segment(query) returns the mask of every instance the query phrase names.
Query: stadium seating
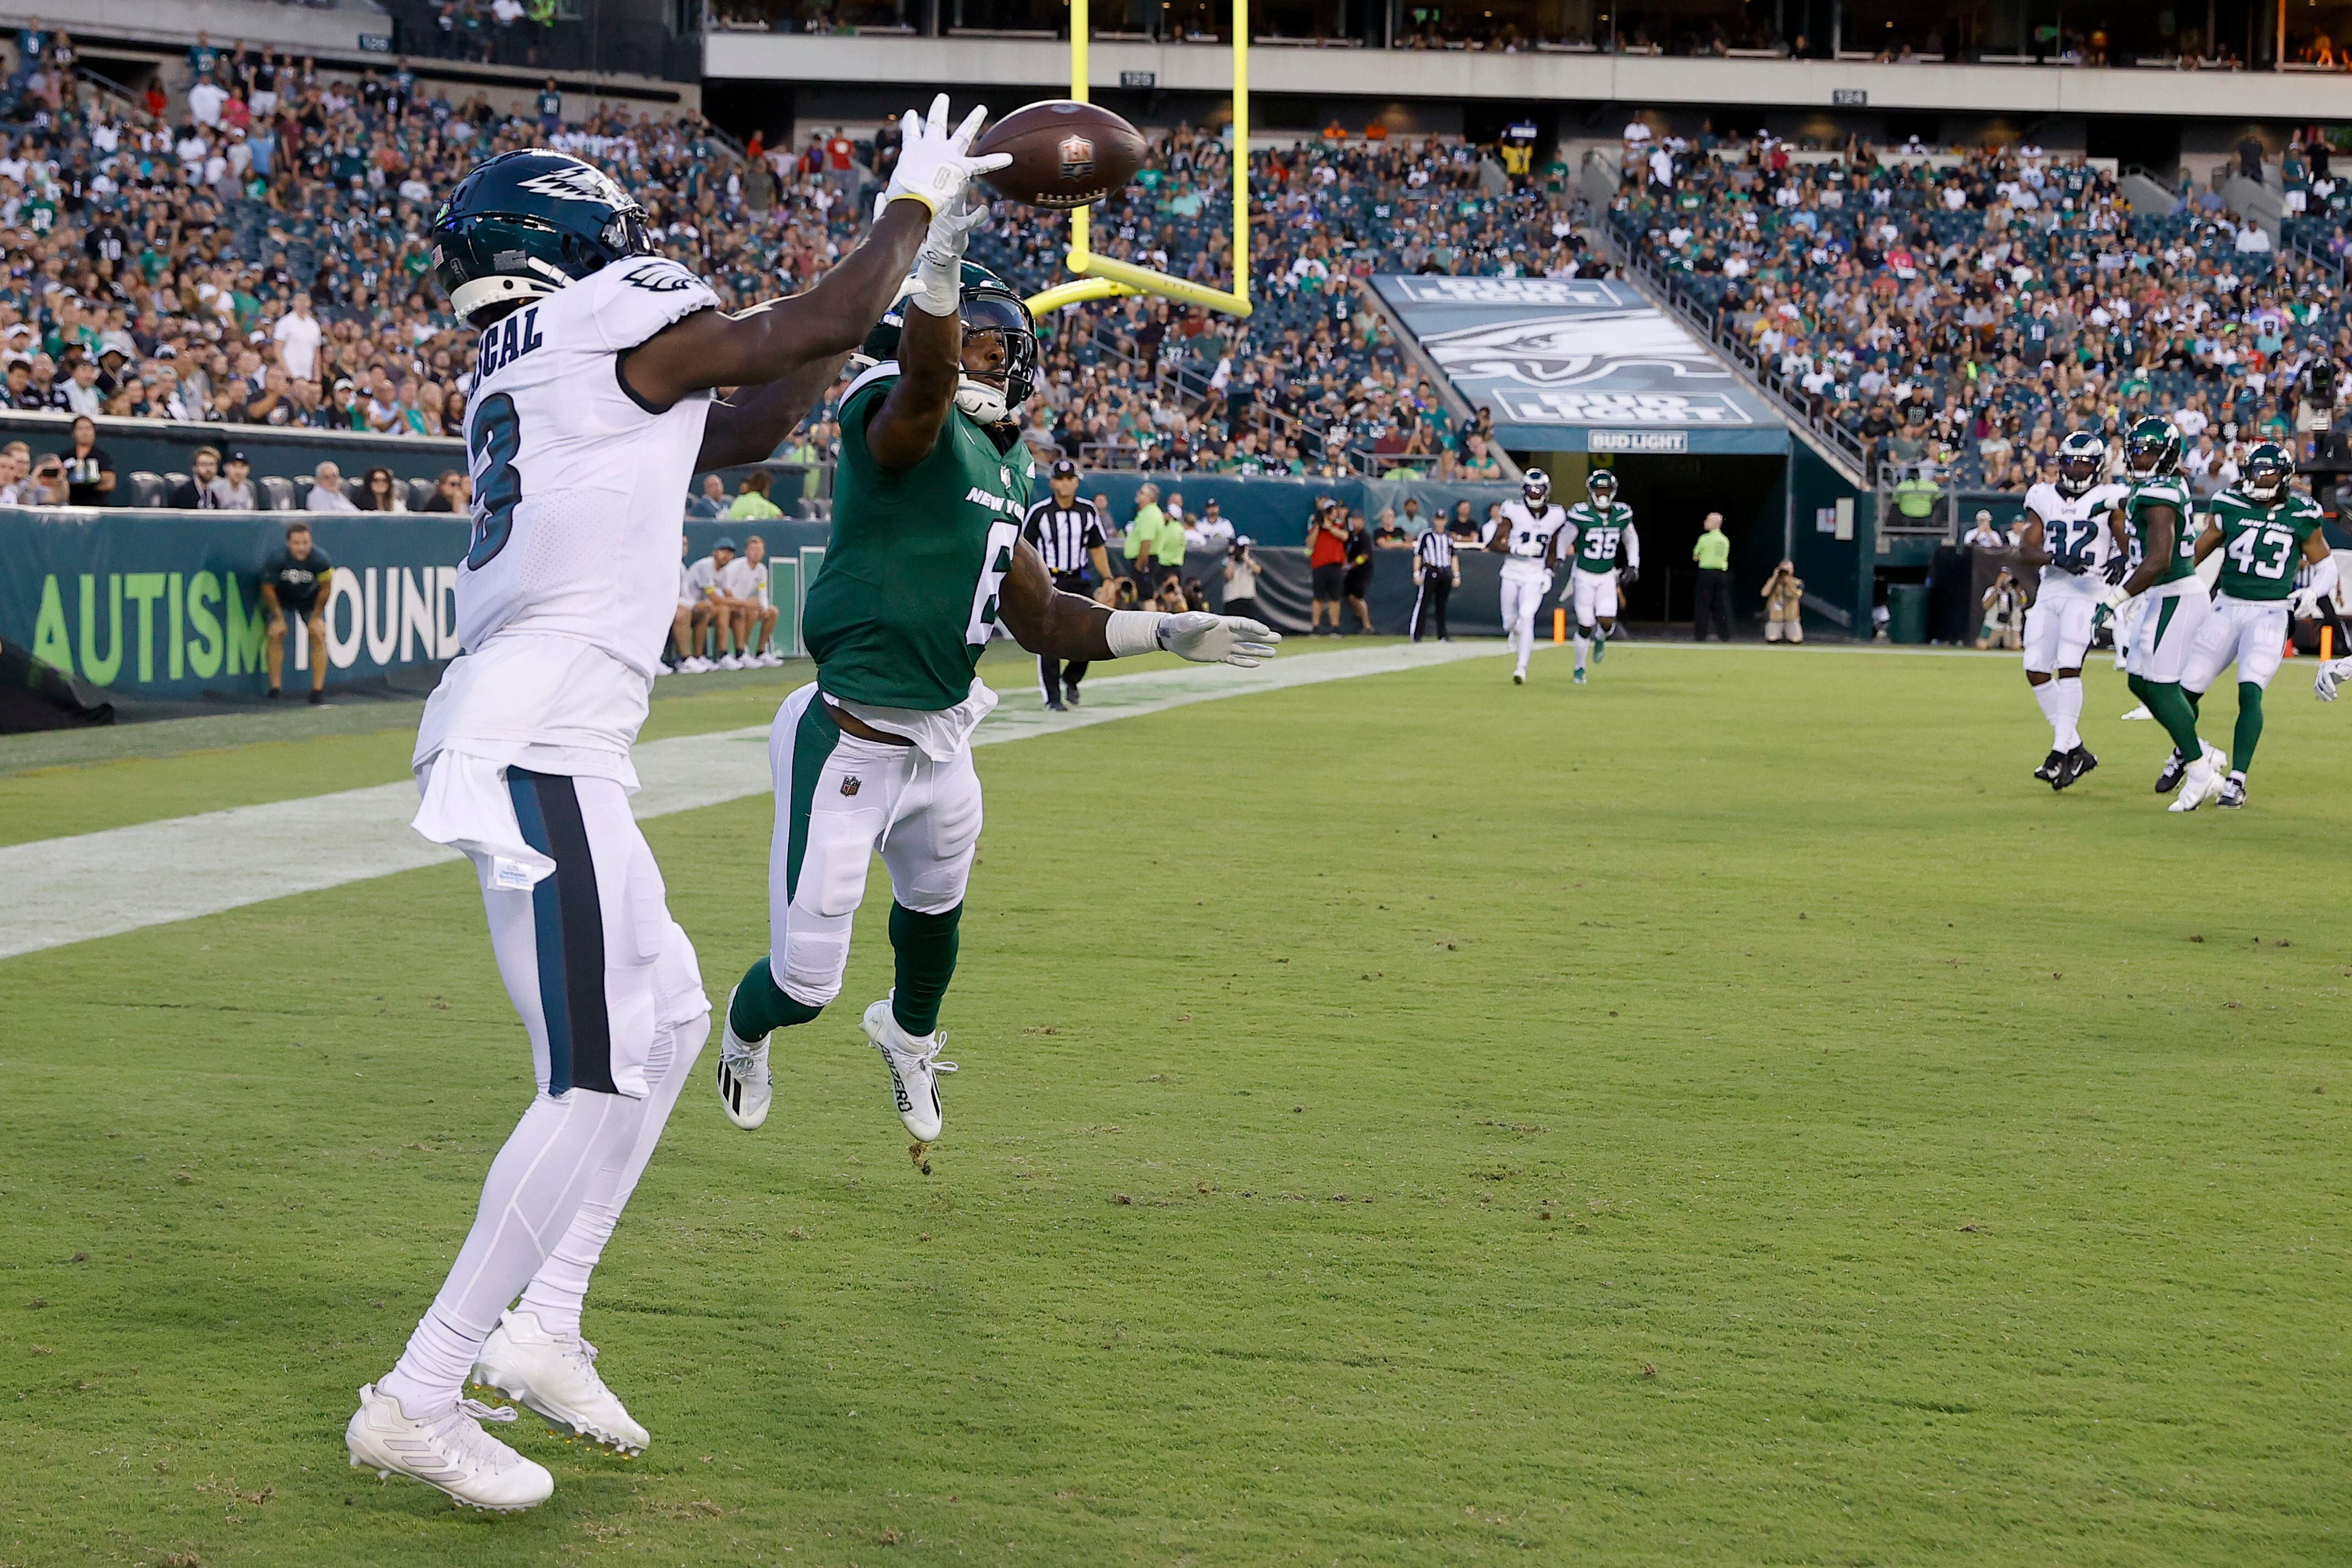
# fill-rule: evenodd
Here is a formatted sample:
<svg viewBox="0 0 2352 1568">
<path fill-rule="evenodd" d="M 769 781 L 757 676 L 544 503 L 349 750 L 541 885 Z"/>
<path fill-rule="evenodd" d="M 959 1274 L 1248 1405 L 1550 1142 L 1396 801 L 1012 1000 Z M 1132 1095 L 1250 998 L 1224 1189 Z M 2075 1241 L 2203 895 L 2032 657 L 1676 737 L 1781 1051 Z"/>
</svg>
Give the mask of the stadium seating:
<svg viewBox="0 0 2352 1568">
<path fill-rule="evenodd" d="M 2232 450 L 2292 428 L 2296 380 L 2314 340 L 2336 357 L 2350 350 L 2335 267 L 2268 249 L 2268 235 L 2220 216 L 2131 211 L 2112 177 L 2078 158 L 2021 157 L 2011 150 L 1979 150 L 1957 159 L 1882 158 L 1866 147 L 1847 155 L 1794 157 L 1784 144 L 1678 148 L 1672 186 L 1628 176 L 1608 219 L 1622 243 L 1660 269 L 1674 291 L 1752 353 L 1768 377 L 1817 418 L 1844 426 L 1877 462 L 1931 463 L 1951 484 L 1995 491 L 2019 489 L 2053 471 L 2057 441 L 2075 427 L 2116 432 L 2146 412 L 2192 411 L 2191 477 L 2210 487 L 2234 473 Z"/>
</svg>

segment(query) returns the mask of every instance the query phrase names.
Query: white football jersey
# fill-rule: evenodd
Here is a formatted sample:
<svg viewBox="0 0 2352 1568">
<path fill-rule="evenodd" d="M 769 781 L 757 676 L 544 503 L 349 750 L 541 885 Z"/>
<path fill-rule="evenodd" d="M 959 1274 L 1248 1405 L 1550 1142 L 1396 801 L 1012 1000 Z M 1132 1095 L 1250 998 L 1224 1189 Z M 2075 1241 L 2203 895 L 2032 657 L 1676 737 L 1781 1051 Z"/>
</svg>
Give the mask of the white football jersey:
<svg viewBox="0 0 2352 1568">
<path fill-rule="evenodd" d="M 469 653 L 506 631 L 554 633 L 590 642 L 650 680 L 677 603 L 659 591 L 672 578 L 684 506 L 712 398 L 697 392 L 663 410 L 643 404 L 619 379 L 621 356 L 687 316 L 719 306 L 714 291 L 683 267 L 663 256 L 626 258 L 511 314 L 482 333 L 466 431 L 474 486 L 473 539 L 457 580 L 457 632 Z"/>
<path fill-rule="evenodd" d="M 2029 488 L 2025 507 L 2042 520 L 2045 548 L 2055 557 L 2078 556 L 2086 559 L 2090 570 L 2077 575 L 2053 566 L 2044 568 L 2045 577 L 2080 576 L 2087 580 L 2107 560 L 2116 548 L 2106 524 L 2107 514 L 2123 502 L 2128 488 L 2120 484 L 2101 484 L 2078 497 L 2067 497 L 2054 484 L 2044 481 Z"/>
<path fill-rule="evenodd" d="M 1501 508 L 1502 525 L 1507 533 L 1506 572 L 1516 577 L 1540 575 L 1550 569 L 1555 539 L 1568 519 L 1563 507 L 1549 503 L 1538 515 L 1520 497 L 1504 502 Z"/>
</svg>

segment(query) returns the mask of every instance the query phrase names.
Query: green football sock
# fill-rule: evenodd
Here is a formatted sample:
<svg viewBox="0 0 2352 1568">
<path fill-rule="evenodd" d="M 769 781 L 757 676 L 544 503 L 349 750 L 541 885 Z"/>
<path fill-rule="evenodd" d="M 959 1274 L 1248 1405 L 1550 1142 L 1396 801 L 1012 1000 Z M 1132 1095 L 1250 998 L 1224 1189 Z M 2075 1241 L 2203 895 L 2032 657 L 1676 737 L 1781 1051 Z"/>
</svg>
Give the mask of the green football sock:
<svg viewBox="0 0 2352 1568">
<path fill-rule="evenodd" d="M 746 971 L 736 991 L 728 1014 L 728 1026 L 740 1040 L 759 1040 L 776 1029 L 802 1025 L 817 1018 L 823 1009 L 795 1000 L 782 990 L 772 979 L 770 959 L 763 956 Z"/>
<path fill-rule="evenodd" d="M 2201 754 L 2201 744 L 2197 734 L 2197 716 L 2187 699 L 2187 695 L 2177 683 L 2148 683 L 2140 691 L 2142 699 L 2170 737 L 2185 759 L 2194 762 Z"/>
<path fill-rule="evenodd" d="M 2201 700 L 2203 693 L 2191 690 L 2183 685 L 2179 689 L 2193 716 L 2201 713 Z"/>
<path fill-rule="evenodd" d="M 2242 773 L 2247 771 L 2263 729 L 2263 688 L 2252 683 L 2242 682 L 2239 685 L 2239 710 L 2233 738 L 2231 763 L 2233 770 Z"/>
<path fill-rule="evenodd" d="M 889 917 L 889 936 L 896 957 L 892 1014 L 903 1030 L 915 1037 L 928 1036 L 935 1030 L 940 1007 L 956 967 L 961 904 L 940 914 L 919 914 L 894 902 Z"/>
</svg>

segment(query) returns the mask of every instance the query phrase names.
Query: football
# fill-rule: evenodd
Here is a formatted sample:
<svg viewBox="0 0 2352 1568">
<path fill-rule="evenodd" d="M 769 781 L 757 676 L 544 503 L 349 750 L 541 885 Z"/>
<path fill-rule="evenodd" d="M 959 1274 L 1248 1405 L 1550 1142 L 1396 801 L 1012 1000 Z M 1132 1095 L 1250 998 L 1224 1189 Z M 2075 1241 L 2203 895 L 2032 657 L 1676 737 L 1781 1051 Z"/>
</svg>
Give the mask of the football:
<svg viewBox="0 0 2352 1568">
<path fill-rule="evenodd" d="M 1097 106 L 1070 99 L 1055 99 L 1029 104 L 987 128 L 972 148 L 973 154 L 1010 153 L 1013 162 L 982 178 L 1002 196 L 1033 205 L 1055 209 L 1072 209 L 1095 204 L 1128 184 L 1146 161 L 1148 145 L 1140 132 L 1122 117 Z"/>
</svg>

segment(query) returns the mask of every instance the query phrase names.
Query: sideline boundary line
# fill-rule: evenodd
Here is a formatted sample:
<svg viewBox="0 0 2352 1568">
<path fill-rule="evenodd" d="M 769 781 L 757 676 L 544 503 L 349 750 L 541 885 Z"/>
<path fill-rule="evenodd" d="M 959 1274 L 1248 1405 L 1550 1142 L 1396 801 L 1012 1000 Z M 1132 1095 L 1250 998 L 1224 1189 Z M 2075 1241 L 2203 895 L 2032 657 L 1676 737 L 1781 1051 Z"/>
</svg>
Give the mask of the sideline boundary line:
<svg viewBox="0 0 2352 1568">
<path fill-rule="evenodd" d="M 417 793 L 412 780 L 209 812 L 0 848 L 0 907 L 13 912 L 0 936 L 1 959 L 413 870 L 460 856 L 410 830 Z M 1213 700 L 1508 654 L 1507 644 L 1481 638 L 1475 642 L 1405 644 L 1292 656 L 1248 671 L 1211 665 L 1087 680 L 1086 706 L 1066 714 L 1047 713 L 1035 695 L 1008 698 L 973 737 L 975 746 L 1021 740 Z M 769 792 L 767 727 L 760 726 L 648 743 L 634 753 L 642 788 L 631 801 L 640 821 Z M 274 865 L 289 843 L 328 846 L 290 864 Z"/>
</svg>

